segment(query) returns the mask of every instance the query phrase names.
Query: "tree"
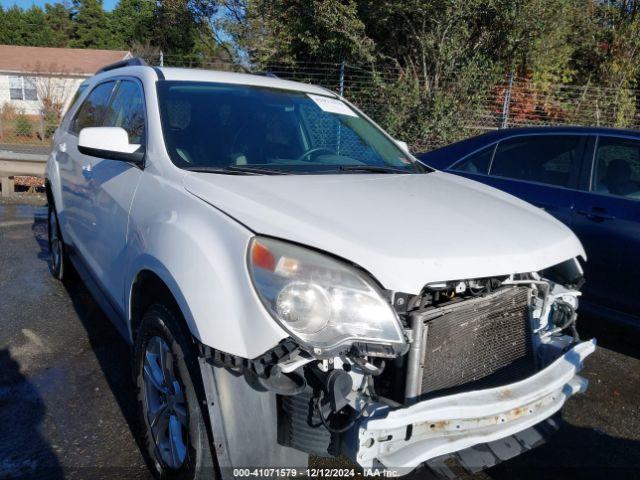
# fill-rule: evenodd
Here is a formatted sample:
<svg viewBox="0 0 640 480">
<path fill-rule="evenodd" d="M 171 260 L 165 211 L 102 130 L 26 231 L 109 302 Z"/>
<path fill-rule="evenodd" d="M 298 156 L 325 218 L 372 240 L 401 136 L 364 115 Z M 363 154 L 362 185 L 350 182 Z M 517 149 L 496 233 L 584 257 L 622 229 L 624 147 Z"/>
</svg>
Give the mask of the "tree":
<svg viewBox="0 0 640 480">
<path fill-rule="evenodd" d="M 73 16 L 74 30 L 74 37 L 69 43 L 69 47 L 80 48 L 86 48 L 107 49 L 117 47 L 117 41 L 112 34 L 109 15 L 104 11 L 103 7 L 102 0 L 74 0 L 74 12 Z"/>
<path fill-rule="evenodd" d="M 24 45 L 24 38 L 27 33 L 27 26 L 23 15 L 23 11 L 17 6 L 12 6 L 12 7 L 2 12 L 2 16 L 0 26 L 0 43 L 11 45 Z"/>
<path fill-rule="evenodd" d="M 36 6 L 33 6 L 22 13 L 23 22 L 25 26 L 24 30 L 22 33 L 22 44 L 32 46 L 53 46 L 54 40 L 53 31 L 47 21 L 45 13 L 42 9 Z"/>
<path fill-rule="evenodd" d="M 5 11 L 0 8 L 0 43 L 12 45 L 37 46 L 44 47 L 55 46 L 55 37 L 54 32 L 49 23 L 46 14 L 41 8 L 34 6 L 26 10 L 22 10 L 16 6 L 14 6 Z"/>
<path fill-rule="evenodd" d="M 173 56 L 173 63 L 190 65 L 194 63 L 199 64 L 202 60 L 203 51 L 198 48 L 208 44 L 205 38 L 212 39 L 212 32 L 211 27 L 213 18 L 217 12 L 218 2 L 214 0 L 164 0 L 157 3 L 154 15 L 155 19 L 152 31 L 152 44 L 156 45 L 165 53 L 170 61 Z"/>
<path fill-rule="evenodd" d="M 46 21 L 52 31 L 52 46 L 57 47 L 67 47 L 73 34 L 74 27 L 72 20 L 72 12 L 66 5 L 61 3 L 50 4 L 46 3 L 45 6 Z"/>
<path fill-rule="evenodd" d="M 356 0 L 301 0 L 297 2 L 282 0 L 231 0 L 224 3 L 228 13 L 226 20 L 220 24 L 234 38 L 234 43 L 246 54 L 251 62 L 263 65 L 274 62 L 339 62 L 343 60 L 354 62 L 370 59 L 373 52 L 373 43 L 365 34 L 365 26 L 358 16 Z"/>
<path fill-rule="evenodd" d="M 113 31 L 120 48 L 126 49 L 130 48 L 133 44 L 142 45 L 149 41 L 154 27 L 154 15 L 156 4 L 154 0 L 120 0 L 111 15 L 111 20 Z"/>
</svg>

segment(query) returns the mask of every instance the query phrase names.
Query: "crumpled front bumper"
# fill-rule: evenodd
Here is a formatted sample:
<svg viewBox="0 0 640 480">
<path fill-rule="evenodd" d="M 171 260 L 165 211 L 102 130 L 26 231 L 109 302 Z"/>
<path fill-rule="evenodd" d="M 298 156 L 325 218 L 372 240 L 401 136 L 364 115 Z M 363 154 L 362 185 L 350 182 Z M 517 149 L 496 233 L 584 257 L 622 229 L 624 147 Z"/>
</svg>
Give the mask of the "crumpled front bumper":
<svg viewBox="0 0 640 480">
<path fill-rule="evenodd" d="M 596 341 L 592 340 L 576 345 L 545 368 L 529 378 L 506 386 L 457 394 L 423 401 L 409 407 L 391 411 L 385 406 L 380 405 L 359 426 L 357 462 L 365 468 L 377 467 L 376 460 L 388 468 L 411 469 L 432 458 L 464 449 L 480 443 L 491 442 L 524 430 L 546 419 L 559 410 L 571 395 L 587 390 L 588 381 L 576 374 L 582 369 L 584 358 L 595 351 Z"/>
</svg>

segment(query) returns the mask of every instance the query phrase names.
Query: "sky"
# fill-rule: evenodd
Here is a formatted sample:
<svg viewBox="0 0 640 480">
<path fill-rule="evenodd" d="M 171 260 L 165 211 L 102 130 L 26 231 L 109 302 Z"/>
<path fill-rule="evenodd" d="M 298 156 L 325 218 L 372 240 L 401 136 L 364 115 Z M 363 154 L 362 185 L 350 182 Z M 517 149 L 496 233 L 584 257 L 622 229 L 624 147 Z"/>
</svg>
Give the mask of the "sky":
<svg viewBox="0 0 640 480">
<path fill-rule="evenodd" d="M 43 7 L 45 3 L 64 3 L 63 1 L 57 0 L 0 0 L 0 5 L 6 8 L 11 6 L 16 5 L 24 9 L 27 9 L 33 5 Z M 105 10 L 112 10 L 115 6 L 119 0 L 103 0 L 103 3 Z"/>
</svg>

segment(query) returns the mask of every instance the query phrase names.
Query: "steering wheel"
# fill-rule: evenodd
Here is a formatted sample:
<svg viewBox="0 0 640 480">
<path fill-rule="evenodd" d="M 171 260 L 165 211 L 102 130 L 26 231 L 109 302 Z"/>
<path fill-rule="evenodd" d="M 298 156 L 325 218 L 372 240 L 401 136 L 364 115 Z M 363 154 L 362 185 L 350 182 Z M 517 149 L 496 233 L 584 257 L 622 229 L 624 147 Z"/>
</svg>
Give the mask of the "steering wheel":
<svg viewBox="0 0 640 480">
<path fill-rule="evenodd" d="M 301 161 L 308 157 L 322 153 L 326 153 L 331 155 L 335 155 L 334 151 L 328 148 L 322 147 L 315 147 L 317 148 L 312 148 L 308 150 L 298 157 L 295 161 Z"/>
</svg>

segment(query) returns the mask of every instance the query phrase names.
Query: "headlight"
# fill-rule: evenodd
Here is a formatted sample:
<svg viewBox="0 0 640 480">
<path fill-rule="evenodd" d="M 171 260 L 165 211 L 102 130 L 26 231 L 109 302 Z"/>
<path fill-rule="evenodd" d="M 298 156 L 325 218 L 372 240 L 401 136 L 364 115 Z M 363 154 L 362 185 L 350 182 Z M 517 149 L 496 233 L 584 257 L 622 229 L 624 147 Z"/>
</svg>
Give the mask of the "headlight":
<svg viewBox="0 0 640 480">
<path fill-rule="evenodd" d="M 380 344 L 398 348 L 406 346 L 398 316 L 381 295 L 377 287 L 364 275 L 354 268 L 333 258 L 303 247 L 272 239 L 257 237 L 252 240 L 249 248 L 248 263 L 253 284 L 264 305 L 281 326 L 302 344 L 312 348 L 316 354 L 354 343 Z"/>
</svg>

